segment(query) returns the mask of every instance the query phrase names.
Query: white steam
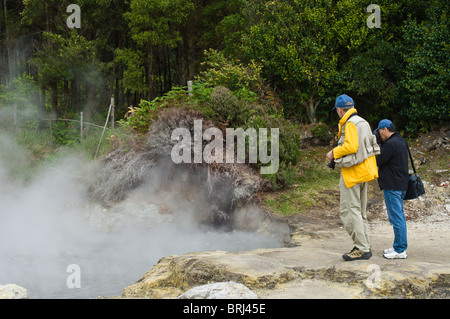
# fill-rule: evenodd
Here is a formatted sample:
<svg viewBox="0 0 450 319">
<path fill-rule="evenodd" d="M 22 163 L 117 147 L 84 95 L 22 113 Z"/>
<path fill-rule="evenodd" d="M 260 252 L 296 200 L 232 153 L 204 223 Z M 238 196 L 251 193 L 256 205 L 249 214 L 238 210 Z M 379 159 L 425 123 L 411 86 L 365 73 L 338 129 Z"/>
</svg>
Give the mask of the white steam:
<svg viewBox="0 0 450 319">
<path fill-rule="evenodd" d="M 27 288 L 29 298 L 88 298 L 102 296 L 121 295 L 123 288 L 135 282 L 158 261 L 161 257 L 201 250 L 247 250 L 264 247 L 280 247 L 280 239 L 252 232 L 236 231 L 226 232 L 213 229 L 198 223 L 198 201 L 201 197 L 189 200 L 180 200 L 168 190 L 159 191 L 157 179 L 151 180 L 135 191 L 117 207 L 107 210 L 88 201 L 88 186 L 97 164 L 78 157 L 65 158 L 44 167 L 30 180 L 24 181 L 20 178 L 20 168 L 27 163 L 23 158 L 24 150 L 8 138 L 0 135 L 0 285 L 13 283 Z M 73 264 L 78 265 L 80 270 L 80 288 L 69 288 L 66 281 L 71 274 L 66 268 Z M 161 206 L 153 204 L 156 197 L 170 206 L 170 213 L 162 213 Z"/>
</svg>

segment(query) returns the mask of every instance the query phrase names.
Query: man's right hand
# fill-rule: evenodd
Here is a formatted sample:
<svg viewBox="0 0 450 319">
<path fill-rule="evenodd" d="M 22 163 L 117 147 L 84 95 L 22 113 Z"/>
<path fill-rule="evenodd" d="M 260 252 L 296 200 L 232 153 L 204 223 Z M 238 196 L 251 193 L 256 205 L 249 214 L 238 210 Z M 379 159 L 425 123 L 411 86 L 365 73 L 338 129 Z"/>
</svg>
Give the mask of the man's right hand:
<svg viewBox="0 0 450 319">
<path fill-rule="evenodd" d="M 331 150 L 331 151 L 327 153 L 326 158 L 331 162 L 334 158 L 333 150 Z"/>
</svg>

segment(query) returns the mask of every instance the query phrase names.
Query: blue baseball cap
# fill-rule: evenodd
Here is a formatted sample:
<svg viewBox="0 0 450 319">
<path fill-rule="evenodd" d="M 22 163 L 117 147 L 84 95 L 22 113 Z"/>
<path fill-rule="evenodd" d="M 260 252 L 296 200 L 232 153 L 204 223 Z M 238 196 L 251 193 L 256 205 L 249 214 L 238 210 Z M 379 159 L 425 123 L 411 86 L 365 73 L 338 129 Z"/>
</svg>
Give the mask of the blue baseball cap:
<svg viewBox="0 0 450 319">
<path fill-rule="evenodd" d="M 384 119 L 380 121 L 378 127 L 374 132 L 377 132 L 379 129 L 384 128 L 392 127 L 393 125 L 392 126 L 393 122 L 388 119 Z"/>
<path fill-rule="evenodd" d="M 338 108 L 354 107 L 354 102 L 352 98 L 345 94 L 338 96 L 335 103 L 335 107 L 333 109 L 340 107 Z"/>
</svg>

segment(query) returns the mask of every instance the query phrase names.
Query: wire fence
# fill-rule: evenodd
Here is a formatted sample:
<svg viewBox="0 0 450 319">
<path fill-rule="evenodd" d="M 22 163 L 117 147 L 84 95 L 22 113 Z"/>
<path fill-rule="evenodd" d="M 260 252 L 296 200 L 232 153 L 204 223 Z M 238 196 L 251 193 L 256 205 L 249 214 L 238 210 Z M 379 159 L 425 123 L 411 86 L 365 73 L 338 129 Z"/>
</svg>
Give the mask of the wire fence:
<svg viewBox="0 0 450 319">
<path fill-rule="evenodd" d="M 83 138 L 85 126 L 90 126 L 96 128 L 102 129 L 101 137 L 94 157 L 96 158 L 98 154 L 103 138 L 109 122 L 111 122 L 111 128 L 114 129 L 115 127 L 115 119 L 114 114 L 115 110 L 114 98 L 111 98 L 111 103 L 110 103 L 106 120 L 104 126 L 101 126 L 90 122 L 84 121 L 84 113 L 80 111 L 80 120 L 73 119 L 59 118 L 43 118 L 38 121 L 47 121 L 49 125 L 50 133 L 53 136 L 53 122 L 61 121 L 79 123 L 80 125 L 80 142 Z M 17 107 L 18 106 L 14 105 L 13 112 L 13 117 L 14 127 L 18 129 L 18 124 Z"/>
</svg>

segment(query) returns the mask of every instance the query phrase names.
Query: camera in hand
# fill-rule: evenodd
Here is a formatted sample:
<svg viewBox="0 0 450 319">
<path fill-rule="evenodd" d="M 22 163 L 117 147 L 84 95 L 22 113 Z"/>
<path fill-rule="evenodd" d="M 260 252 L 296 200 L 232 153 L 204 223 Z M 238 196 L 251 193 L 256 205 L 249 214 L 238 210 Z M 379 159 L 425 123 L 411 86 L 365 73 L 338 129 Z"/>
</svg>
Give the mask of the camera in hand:
<svg viewBox="0 0 450 319">
<path fill-rule="evenodd" d="M 373 134 L 376 136 L 377 144 L 380 145 L 381 145 L 382 140 L 381 139 L 379 131 L 377 131 Z"/>
<path fill-rule="evenodd" d="M 335 168 L 335 163 L 334 158 L 327 166 L 332 169 L 334 170 Z"/>
</svg>

